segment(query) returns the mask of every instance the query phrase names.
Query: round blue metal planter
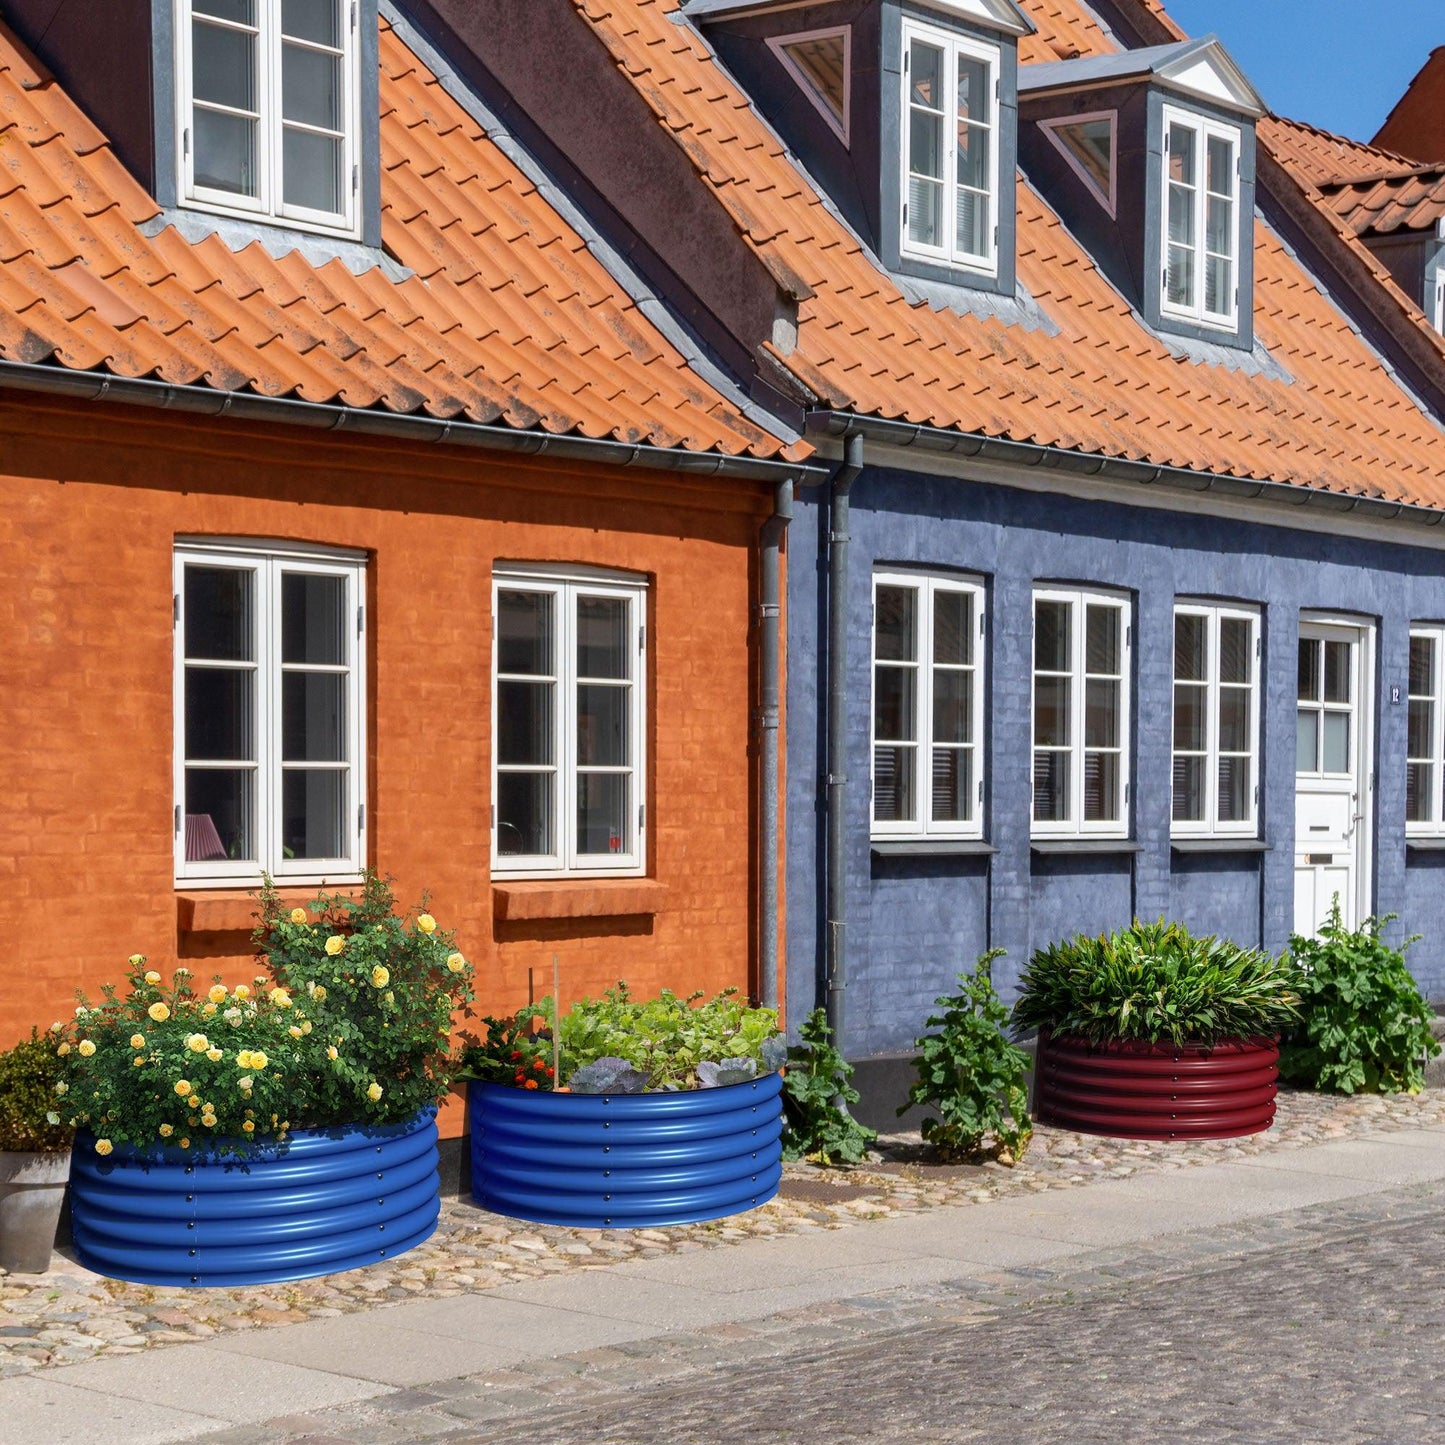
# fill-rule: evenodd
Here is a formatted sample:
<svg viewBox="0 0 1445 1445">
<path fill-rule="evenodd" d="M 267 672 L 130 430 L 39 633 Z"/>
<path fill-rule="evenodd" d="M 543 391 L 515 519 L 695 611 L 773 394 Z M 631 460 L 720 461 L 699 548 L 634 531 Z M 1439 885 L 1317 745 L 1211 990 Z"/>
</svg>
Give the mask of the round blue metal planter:
<svg viewBox="0 0 1445 1445">
<path fill-rule="evenodd" d="M 284 1145 L 264 1146 L 242 1157 L 168 1147 L 144 1150 L 118 1143 L 108 1157 L 95 1154 L 93 1136 L 83 1134 L 76 1140 L 71 1173 L 72 1227 L 77 1257 L 84 1266 L 106 1276 L 149 1284 L 222 1286 L 262 1284 L 339 1272 L 397 1256 L 431 1236 L 441 1211 L 435 1112 L 428 1109 L 403 1124 L 382 1127 L 354 1126 L 322 1131 L 296 1131 Z"/>
<path fill-rule="evenodd" d="M 782 1076 L 778 1074 L 715 1089 L 621 1096 L 532 1091 L 474 1081 L 469 1086 L 473 1198 L 495 1213 L 537 1222 L 584 1227 L 644 1227 L 704 1221 L 753 1208 L 775 1196 L 781 1182 Z"/>
</svg>

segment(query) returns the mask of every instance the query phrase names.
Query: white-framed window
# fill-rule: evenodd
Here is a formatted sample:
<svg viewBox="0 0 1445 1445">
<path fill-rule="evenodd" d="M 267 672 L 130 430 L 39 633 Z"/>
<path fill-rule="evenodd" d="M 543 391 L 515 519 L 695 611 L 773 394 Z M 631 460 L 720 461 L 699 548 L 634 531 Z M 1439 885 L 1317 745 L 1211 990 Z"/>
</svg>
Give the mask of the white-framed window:
<svg viewBox="0 0 1445 1445">
<path fill-rule="evenodd" d="M 826 123 L 846 147 L 850 142 L 851 26 L 844 26 L 786 34 L 768 39 L 767 44 Z"/>
<path fill-rule="evenodd" d="M 1259 679 L 1260 623 L 1258 610 L 1180 601 L 1174 609 L 1174 641 L 1172 833 L 1176 836 L 1254 836 L 1257 832 L 1259 770 Z"/>
<path fill-rule="evenodd" d="M 872 752 L 872 831 L 874 838 L 981 837 L 983 805 L 983 706 L 986 623 L 985 594 L 979 580 L 960 577 L 881 572 L 874 576 Z"/>
<path fill-rule="evenodd" d="M 1238 322 L 1239 211 L 1241 134 L 1238 128 L 1167 105 L 1163 109 L 1163 240 L 1161 313 L 1231 330 Z"/>
<path fill-rule="evenodd" d="M 645 868 L 645 701 L 646 585 L 641 580 L 588 570 L 517 566 L 495 569 L 493 602 L 493 872 L 512 876 L 639 875 Z"/>
<path fill-rule="evenodd" d="M 1445 333 L 1445 260 L 1442 260 L 1440 269 L 1435 278 L 1432 313 L 1433 324 L 1438 332 Z"/>
<path fill-rule="evenodd" d="M 1412 626 L 1409 641 L 1406 801 L 1406 832 L 1413 835 L 1445 835 L 1445 737 L 1445 625 Z"/>
<path fill-rule="evenodd" d="M 354 0 L 175 0 L 178 183 L 183 203 L 226 214 L 275 217 L 302 228 L 354 236 L 359 235 L 359 86 L 358 6 Z"/>
<path fill-rule="evenodd" d="M 177 882 L 250 885 L 266 873 L 281 881 L 316 883 L 355 880 L 365 868 L 365 758 L 364 560 L 360 556 L 278 545 L 185 542 L 175 549 L 173 610 L 175 626 L 175 852 Z"/>
<path fill-rule="evenodd" d="M 999 186 L 998 144 L 1000 50 L 995 46 L 911 21 L 903 22 L 902 175 L 901 251 L 905 254 L 996 275 Z"/>
<path fill-rule="evenodd" d="M 1129 601 L 1118 594 L 1048 587 L 1034 591 L 1033 684 L 1033 835 L 1040 838 L 1078 836 L 1127 837 L 1129 792 L 1131 611 Z"/>
</svg>

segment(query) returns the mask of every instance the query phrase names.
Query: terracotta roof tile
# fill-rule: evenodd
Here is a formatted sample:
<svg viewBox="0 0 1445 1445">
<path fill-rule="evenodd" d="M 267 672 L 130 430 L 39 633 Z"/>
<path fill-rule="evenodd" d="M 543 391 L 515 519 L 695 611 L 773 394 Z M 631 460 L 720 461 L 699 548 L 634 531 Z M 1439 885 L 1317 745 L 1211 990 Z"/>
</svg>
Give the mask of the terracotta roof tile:
<svg viewBox="0 0 1445 1445">
<path fill-rule="evenodd" d="M 0 24 L 0 359 L 164 378 L 170 382 L 528 428 L 761 457 L 806 455 L 806 444 L 786 445 L 742 414 L 696 375 L 521 171 L 497 148 L 388 25 L 381 25 L 382 232 L 386 249 L 407 273 L 397 280 L 380 267 L 355 275 L 338 260 L 317 266 L 296 250 L 276 260 L 256 242 L 237 254 L 214 235 L 192 243 L 171 226 L 148 238 L 138 227 L 159 209 L 118 162 L 103 137 Z"/>
<path fill-rule="evenodd" d="M 1057 334 L 910 303 L 809 185 L 693 28 L 676 20 L 677 0 L 574 0 L 575 7 L 726 209 L 744 242 L 776 273 L 805 278 L 815 294 L 800 304 L 797 348 L 787 356 L 766 344 L 768 354 L 829 406 L 871 415 L 1181 467 L 1341 491 L 1445 506 L 1445 432 L 1401 391 L 1394 377 L 1266 225 L 1255 223 L 1255 331 L 1289 379 L 1185 359 L 1149 333 L 1028 182 L 1018 186 L 1018 273 L 1057 328 Z M 1114 48 L 1090 12 L 1075 0 L 1020 0 L 1041 33 L 1022 48 L 1025 61 L 1059 58 L 1047 36 L 1089 54 Z"/>
</svg>

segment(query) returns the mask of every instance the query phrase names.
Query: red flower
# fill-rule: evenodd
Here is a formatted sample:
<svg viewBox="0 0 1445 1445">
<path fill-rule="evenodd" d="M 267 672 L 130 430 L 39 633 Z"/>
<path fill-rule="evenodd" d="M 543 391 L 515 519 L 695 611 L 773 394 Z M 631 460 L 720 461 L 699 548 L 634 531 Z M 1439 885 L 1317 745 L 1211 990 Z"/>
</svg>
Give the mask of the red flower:
<svg viewBox="0 0 1445 1445">
<path fill-rule="evenodd" d="M 510 1057 L 514 1062 L 522 1059 L 524 1054 L 519 1050 L 515 1050 L 511 1052 Z"/>
<path fill-rule="evenodd" d="M 550 1066 L 546 1068 L 545 1073 L 546 1077 L 550 1078 L 554 1077 L 554 1069 Z"/>
<path fill-rule="evenodd" d="M 536 1058 L 533 1062 L 532 1066 L 534 1070 L 541 1070 L 545 1068 L 544 1061 L 540 1058 Z"/>
<path fill-rule="evenodd" d="M 534 1079 L 527 1079 L 525 1083 L 525 1088 L 535 1090 L 539 1087 L 538 1082 Z"/>
</svg>

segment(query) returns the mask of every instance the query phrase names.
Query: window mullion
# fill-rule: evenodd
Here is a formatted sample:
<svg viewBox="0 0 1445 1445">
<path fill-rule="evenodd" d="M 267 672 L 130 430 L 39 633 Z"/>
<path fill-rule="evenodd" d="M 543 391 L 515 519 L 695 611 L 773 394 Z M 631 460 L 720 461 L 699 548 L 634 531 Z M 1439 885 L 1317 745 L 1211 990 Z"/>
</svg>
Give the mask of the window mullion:
<svg viewBox="0 0 1445 1445">
<path fill-rule="evenodd" d="M 1084 725 L 1086 713 L 1085 700 L 1085 638 L 1086 632 L 1085 601 L 1082 594 L 1072 594 L 1070 613 L 1070 733 L 1068 745 L 1070 784 L 1070 815 L 1071 831 L 1081 834 L 1084 830 L 1085 768 Z"/>
<path fill-rule="evenodd" d="M 1445 629 L 1430 633 L 1432 649 L 1431 689 L 1432 703 L 1432 720 L 1430 793 L 1427 822 L 1438 827 L 1442 821 L 1442 789 L 1445 778 L 1445 706 L 1441 705 L 1445 697 L 1445 674 L 1441 674 L 1445 650 Z"/>
<path fill-rule="evenodd" d="M 919 587 L 917 593 L 919 601 L 915 656 L 917 679 L 915 690 L 916 710 L 914 737 L 918 762 L 918 831 L 925 834 L 932 830 L 932 786 L 935 742 L 933 724 L 933 676 L 936 663 L 933 645 L 933 607 L 934 583 L 930 580 Z"/>
<path fill-rule="evenodd" d="M 1222 658 L 1220 650 L 1220 616 L 1217 608 L 1210 608 L 1205 631 L 1207 651 L 1205 661 L 1206 690 L 1205 791 L 1206 802 L 1205 813 L 1210 834 L 1217 833 L 1220 820 L 1219 789 L 1220 739 L 1220 710 L 1222 706 Z"/>
</svg>

